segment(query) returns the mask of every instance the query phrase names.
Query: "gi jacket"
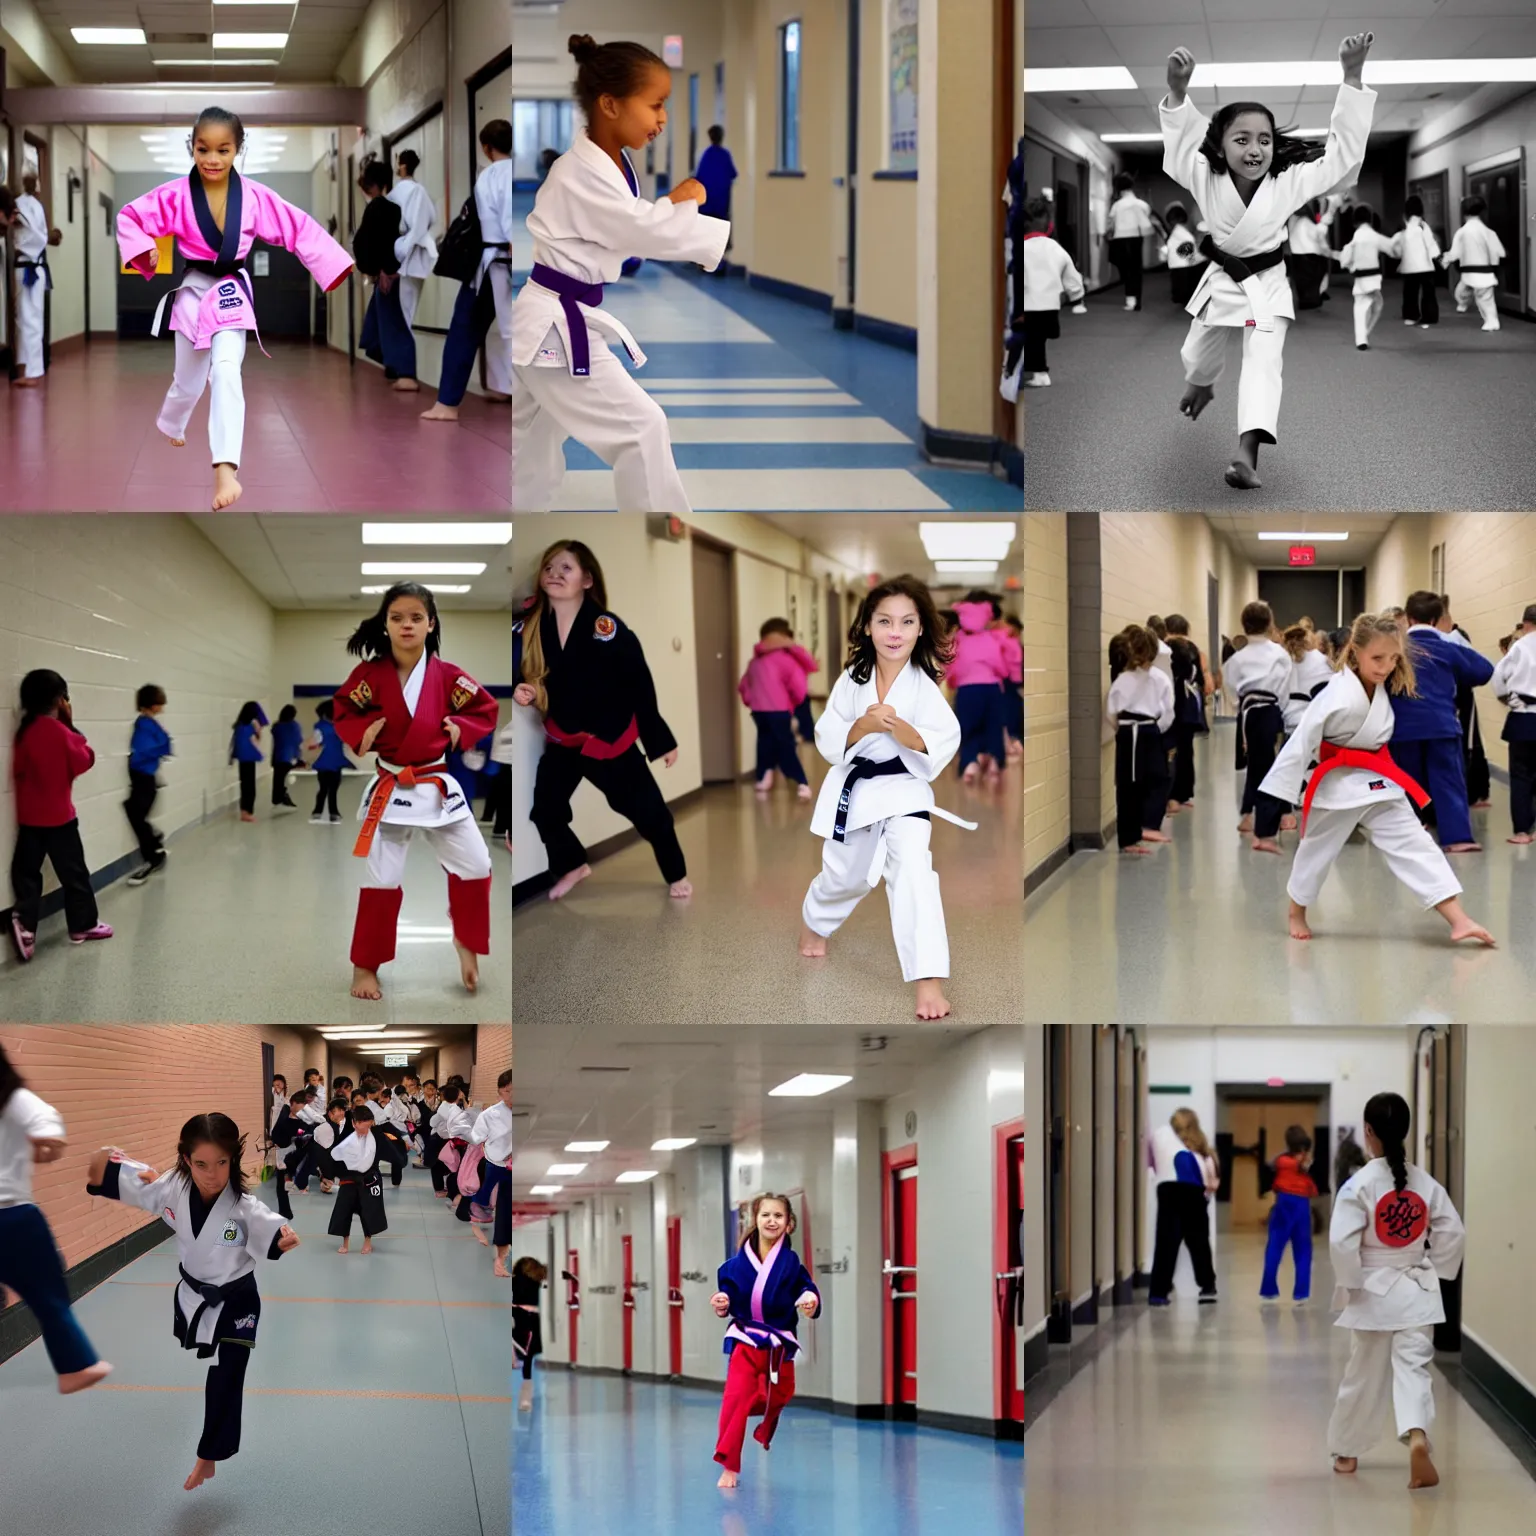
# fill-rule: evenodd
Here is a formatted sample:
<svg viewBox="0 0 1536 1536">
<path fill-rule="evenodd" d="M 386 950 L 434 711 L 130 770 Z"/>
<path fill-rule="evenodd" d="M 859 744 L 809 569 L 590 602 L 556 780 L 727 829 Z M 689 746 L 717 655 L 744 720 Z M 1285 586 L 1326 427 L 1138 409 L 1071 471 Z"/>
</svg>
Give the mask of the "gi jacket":
<svg viewBox="0 0 1536 1536">
<path fill-rule="evenodd" d="M 1386 745 L 1393 737 L 1395 721 L 1393 701 L 1385 685 L 1379 685 L 1370 699 L 1355 671 L 1345 667 L 1312 700 L 1260 786 L 1260 791 L 1291 805 L 1301 801 L 1304 786 L 1324 740 L 1338 746 L 1371 752 Z M 1314 805 L 1324 810 L 1353 809 L 1404 797 L 1404 791 L 1396 782 L 1369 768 L 1341 767 L 1326 773 L 1317 786 Z"/>
<path fill-rule="evenodd" d="M 1462 727 L 1455 703 L 1458 687 L 1479 687 L 1491 681 L 1495 666 L 1474 649 L 1450 639 L 1432 626 L 1416 625 L 1409 628 L 1406 644 L 1415 670 L 1418 697 L 1395 696 L 1392 702 L 1396 719 L 1395 740 L 1412 741 L 1462 737 Z"/>
<path fill-rule="evenodd" d="M 757 1255 L 755 1239 L 744 1245 L 735 1256 L 718 1267 L 717 1276 L 718 1288 L 730 1298 L 730 1321 L 722 1351 L 729 1356 L 739 1342 L 760 1348 L 782 1347 L 791 1360 L 799 1350 L 797 1302 L 808 1292 L 817 1299 L 812 1317 L 820 1316 L 821 1296 L 810 1274 L 782 1236 L 762 1259 Z"/>
</svg>

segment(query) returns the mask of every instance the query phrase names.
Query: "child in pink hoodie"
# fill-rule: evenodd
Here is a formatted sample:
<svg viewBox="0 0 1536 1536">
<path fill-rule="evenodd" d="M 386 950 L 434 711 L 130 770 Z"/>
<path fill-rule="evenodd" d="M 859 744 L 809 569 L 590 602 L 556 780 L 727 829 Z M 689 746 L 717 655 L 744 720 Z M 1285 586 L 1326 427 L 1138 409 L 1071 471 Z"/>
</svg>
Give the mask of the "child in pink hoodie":
<svg viewBox="0 0 1536 1536">
<path fill-rule="evenodd" d="M 1005 647 L 1005 633 L 989 627 L 1001 617 L 1001 604 L 984 592 L 974 591 L 953 606 L 960 626 L 955 638 L 954 658 L 946 672 L 946 681 L 955 688 L 954 707 L 963 734 L 958 760 L 961 777 L 967 784 L 975 781 L 984 769 L 989 780 L 998 778 L 1004 757 L 1005 683 L 1010 671 L 1010 658 Z"/>
<path fill-rule="evenodd" d="M 819 668 L 816 659 L 793 641 L 793 630 L 786 619 L 775 617 L 764 622 L 760 629 L 760 640 L 737 688 L 757 727 L 756 791 L 765 795 L 771 786 L 775 767 L 798 784 L 797 798 L 809 801 L 812 792 L 798 757 L 791 722 L 795 708 L 806 695 L 805 676 Z"/>
</svg>

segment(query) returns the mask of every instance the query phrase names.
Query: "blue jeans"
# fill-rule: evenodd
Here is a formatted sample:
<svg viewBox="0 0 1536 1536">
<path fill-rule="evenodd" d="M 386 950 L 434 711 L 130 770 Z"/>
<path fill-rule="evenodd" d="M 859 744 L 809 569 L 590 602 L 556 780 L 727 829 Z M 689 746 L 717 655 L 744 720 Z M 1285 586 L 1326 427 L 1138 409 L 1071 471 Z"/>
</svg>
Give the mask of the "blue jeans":
<svg viewBox="0 0 1536 1536">
<path fill-rule="evenodd" d="M 1264 1297 L 1279 1297 L 1278 1268 L 1287 1245 L 1291 1245 L 1295 1272 L 1293 1298 L 1299 1301 L 1309 1298 L 1312 1254 L 1311 1206 L 1308 1197 L 1277 1191 L 1269 1219 L 1268 1238 L 1260 1295 Z"/>
<path fill-rule="evenodd" d="M 449 406 L 458 406 L 463 398 L 480 349 L 496 318 L 494 294 L 489 278 L 484 277 L 477 292 L 470 284 L 462 284 L 455 304 L 443 350 L 437 396 L 438 403 Z"/>
<path fill-rule="evenodd" d="M 955 691 L 954 708 L 963 735 L 957 764 L 961 772 L 982 753 L 990 754 L 996 764 L 1001 765 L 1004 758 L 1003 728 L 1005 709 L 1005 695 L 997 682 L 960 685 Z"/>
<path fill-rule="evenodd" d="M 755 777 L 760 780 L 769 769 L 777 769 L 790 779 L 800 784 L 808 783 L 805 772 L 798 758 L 791 722 L 793 714 L 789 711 L 753 711 L 752 716 L 757 728 Z"/>
<path fill-rule="evenodd" d="M 0 1284 L 11 1288 L 32 1311 L 40 1326 L 45 1347 L 57 1375 L 83 1371 L 100 1360 L 74 1317 L 62 1262 L 46 1219 L 35 1204 L 0 1207 Z"/>
</svg>

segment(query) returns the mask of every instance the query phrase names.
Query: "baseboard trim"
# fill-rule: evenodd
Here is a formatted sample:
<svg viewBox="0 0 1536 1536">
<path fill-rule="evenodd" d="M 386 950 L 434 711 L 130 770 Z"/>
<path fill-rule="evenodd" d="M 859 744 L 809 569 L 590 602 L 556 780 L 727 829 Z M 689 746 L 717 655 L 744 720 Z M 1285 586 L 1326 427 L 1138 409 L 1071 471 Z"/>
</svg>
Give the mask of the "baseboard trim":
<svg viewBox="0 0 1536 1536">
<path fill-rule="evenodd" d="M 1475 1338 L 1463 1331 L 1460 1355 L 1460 1369 L 1508 1420 L 1510 1425 L 1526 1442 L 1526 1463 L 1528 1470 L 1536 1463 L 1536 1395 Z M 1482 1415 L 1497 1430 L 1498 1426 L 1485 1411 Z"/>
<path fill-rule="evenodd" d="M 990 434 L 964 433 L 932 426 L 920 421 L 923 452 L 929 460 L 939 463 L 952 463 L 968 467 L 983 465 L 998 469 L 1003 468 L 1005 455 L 1015 447 Z"/>
<path fill-rule="evenodd" d="M 832 295 L 805 286 L 757 273 L 749 273 L 746 278 L 749 286 L 771 295 L 781 297 L 828 314 L 834 309 Z"/>
<path fill-rule="evenodd" d="M 1024 1343 L 1024 1380 L 1026 1384 L 1048 1365 L 1050 1357 L 1050 1346 L 1046 1329 L 1042 1327 Z"/>
<path fill-rule="evenodd" d="M 877 342 L 895 347 L 915 355 L 918 350 L 918 332 L 916 328 L 866 315 L 854 313 L 853 329 L 860 335 Z"/>
<path fill-rule="evenodd" d="M 1073 851 L 1072 843 L 1070 839 L 1054 850 L 1032 870 L 1026 874 L 1024 882 L 1024 894 L 1027 898 L 1042 885 L 1070 859 Z"/>
</svg>

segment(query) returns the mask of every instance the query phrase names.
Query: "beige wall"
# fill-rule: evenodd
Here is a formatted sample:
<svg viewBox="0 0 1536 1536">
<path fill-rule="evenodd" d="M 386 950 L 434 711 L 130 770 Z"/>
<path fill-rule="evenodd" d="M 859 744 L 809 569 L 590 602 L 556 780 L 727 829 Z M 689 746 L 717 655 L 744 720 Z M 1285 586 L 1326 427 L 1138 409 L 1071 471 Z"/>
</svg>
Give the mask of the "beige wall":
<svg viewBox="0 0 1536 1536">
<path fill-rule="evenodd" d="M 1070 769 L 1068 724 L 1067 589 L 1067 517 L 1065 513 L 1025 513 L 1023 526 L 1024 578 L 1023 582 L 1025 732 L 1023 837 L 1025 877 L 1066 843 L 1070 834 Z"/>
<path fill-rule="evenodd" d="M 1366 570 L 1366 603 L 1369 610 L 1378 611 L 1390 606 L 1401 606 L 1409 592 L 1429 586 L 1431 573 L 1430 554 L 1432 516 L 1408 513 L 1397 517 L 1384 535 L 1368 562 Z"/>
</svg>

